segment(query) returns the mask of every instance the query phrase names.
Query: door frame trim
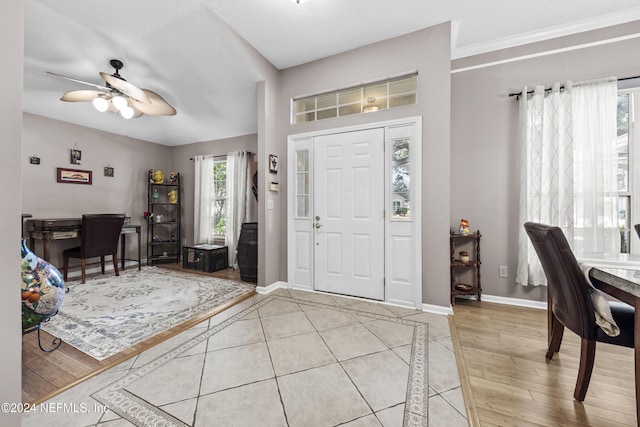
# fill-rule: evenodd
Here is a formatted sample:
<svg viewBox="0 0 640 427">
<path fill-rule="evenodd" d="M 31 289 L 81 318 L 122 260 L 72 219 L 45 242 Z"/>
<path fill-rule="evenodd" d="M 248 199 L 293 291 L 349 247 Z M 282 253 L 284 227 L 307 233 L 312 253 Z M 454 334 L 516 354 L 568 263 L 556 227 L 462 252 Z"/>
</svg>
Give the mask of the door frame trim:
<svg viewBox="0 0 640 427">
<path fill-rule="evenodd" d="M 416 186 L 412 186 L 412 204 L 415 203 L 416 217 L 413 222 L 413 231 L 415 238 L 413 244 L 413 251 L 416 261 L 413 267 L 414 287 L 413 292 L 414 298 L 412 302 L 414 307 L 419 309 L 423 306 L 422 299 L 422 200 L 421 194 L 422 180 L 422 116 L 413 116 L 404 118 L 319 130 L 287 135 L 287 142 L 287 224 L 287 283 L 289 288 L 297 288 L 293 282 L 294 272 L 294 258 L 296 254 L 294 250 L 294 228 L 295 190 L 292 186 L 295 174 L 294 145 L 295 141 L 313 138 L 320 136 L 379 128 L 406 126 L 414 126 L 414 133 L 415 143 L 412 158 L 415 154 L 415 160 L 420 166 L 415 177 Z M 385 302 L 397 305 L 398 303 L 390 301 L 387 294 L 387 281 L 385 268 Z M 387 234 L 385 229 L 385 265 L 387 261 Z M 388 213 L 387 206 L 385 206 L 385 217 Z M 385 151 L 385 163 L 387 153 Z"/>
</svg>

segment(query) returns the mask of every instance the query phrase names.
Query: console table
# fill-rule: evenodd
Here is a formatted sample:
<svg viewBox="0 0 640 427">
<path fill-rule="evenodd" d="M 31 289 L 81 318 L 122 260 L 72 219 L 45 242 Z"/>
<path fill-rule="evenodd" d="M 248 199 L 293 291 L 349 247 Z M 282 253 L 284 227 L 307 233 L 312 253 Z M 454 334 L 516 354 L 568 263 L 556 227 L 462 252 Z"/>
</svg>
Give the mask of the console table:
<svg viewBox="0 0 640 427">
<path fill-rule="evenodd" d="M 43 259 L 49 262 L 50 256 L 50 245 L 52 240 L 58 240 L 75 238 L 79 237 L 81 229 L 82 218 L 29 219 L 25 221 L 26 234 L 29 239 L 29 243 L 31 250 L 35 251 L 35 240 L 41 240 L 43 244 Z M 125 219 L 125 223 L 122 228 L 120 240 L 121 248 L 121 261 L 122 269 L 125 269 L 125 238 L 127 234 L 136 233 L 138 246 L 138 270 L 141 270 L 141 226 L 127 223 L 127 219 Z"/>
</svg>

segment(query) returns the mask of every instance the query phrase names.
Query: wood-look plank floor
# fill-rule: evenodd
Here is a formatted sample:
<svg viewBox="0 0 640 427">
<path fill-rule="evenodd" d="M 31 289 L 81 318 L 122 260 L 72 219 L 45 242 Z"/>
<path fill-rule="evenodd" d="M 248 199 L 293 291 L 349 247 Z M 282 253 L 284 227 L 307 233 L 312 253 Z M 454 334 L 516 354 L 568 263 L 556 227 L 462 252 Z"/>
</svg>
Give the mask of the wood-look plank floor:
<svg viewBox="0 0 640 427">
<path fill-rule="evenodd" d="M 123 361 L 173 336 L 210 317 L 228 307 L 252 295 L 251 294 L 202 314 L 186 322 L 108 358 L 98 361 L 64 342 L 58 349 L 50 353 L 46 353 L 40 350 L 36 333 L 31 333 L 23 337 L 22 361 L 22 401 L 26 403 L 39 403 Z M 240 273 L 230 268 L 212 273 L 199 272 L 192 270 L 183 269 L 180 264 L 161 264 L 157 266 L 175 270 L 201 274 L 219 278 L 240 281 Z M 42 331 L 42 344 L 45 349 L 50 347 L 53 337 L 47 333 Z"/>
<path fill-rule="evenodd" d="M 592 377 L 585 401 L 581 403 L 572 399 L 577 376 L 580 350 L 580 339 L 570 331 L 566 330 L 560 351 L 548 362 L 545 357 L 547 346 L 547 329 L 546 311 L 491 303 L 458 299 L 454 308 L 453 321 L 457 330 L 471 391 L 481 426 L 636 426 L 636 407 L 634 377 L 634 354 L 632 349 L 601 343 L 597 343 L 596 358 Z"/>
</svg>

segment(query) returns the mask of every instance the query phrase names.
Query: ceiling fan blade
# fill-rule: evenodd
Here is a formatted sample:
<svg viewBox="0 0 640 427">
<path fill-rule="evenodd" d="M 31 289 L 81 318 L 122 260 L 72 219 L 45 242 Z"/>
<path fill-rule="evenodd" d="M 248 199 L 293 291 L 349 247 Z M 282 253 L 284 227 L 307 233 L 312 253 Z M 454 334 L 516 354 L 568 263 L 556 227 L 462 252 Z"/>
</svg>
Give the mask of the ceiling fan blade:
<svg viewBox="0 0 640 427">
<path fill-rule="evenodd" d="M 65 79 L 75 82 L 95 87 L 99 89 L 105 90 L 109 91 L 110 89 L 105 86 L 95 84 L 83 81 L 73 78 L 47 71 L 45 71 L 49 74 Z"/>
<path fill-rule="evenodd" d="M 112 75 L 102 72 L 100 72 L 101 77 L 108 83 L 115 88 L 126 95 L 135 100 L 147 104 L 151 102 L 147 96 L 144 91 L 132 84 L 120 78 L 115 77 Z"/>
<path fill-rule="evenodd" d="M 60 100 L 70 102 L 86 102 L 91 101 L 96 98 L 100 96 L 106 97 L 104 99 L 110 99 L 111 95 L 100 91 L 90 90 L 75 90 L 64 93 Z"/>
<path fill-rule="evenodd" d="M 176 114 L 176 109 L 169 104 L 158 94 L 150 90 L 146 89 L 142 89 L 148 98 L 150 102 L 147 104 L 139 102 L 134 99 L 130 99 L 130 103 L 134 108 L 140 111 L 145 114 L 152 115 L 167 115 L 171 116 Z"/>
</svg>

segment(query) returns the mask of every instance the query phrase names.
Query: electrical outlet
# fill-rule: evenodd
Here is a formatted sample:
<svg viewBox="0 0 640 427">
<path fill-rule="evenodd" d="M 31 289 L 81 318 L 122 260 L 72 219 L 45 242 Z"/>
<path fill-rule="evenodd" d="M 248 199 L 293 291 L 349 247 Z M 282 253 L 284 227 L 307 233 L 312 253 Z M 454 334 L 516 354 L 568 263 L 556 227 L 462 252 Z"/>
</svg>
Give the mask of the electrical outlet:
<svg viewBox="0 0 640 427">
<path fill-rule="evenodd" d="M 508 276 L 508 267 L 506 266 L 499 266 L 499 277 L 503 278 L 507 278 Z"/>
</svg>

